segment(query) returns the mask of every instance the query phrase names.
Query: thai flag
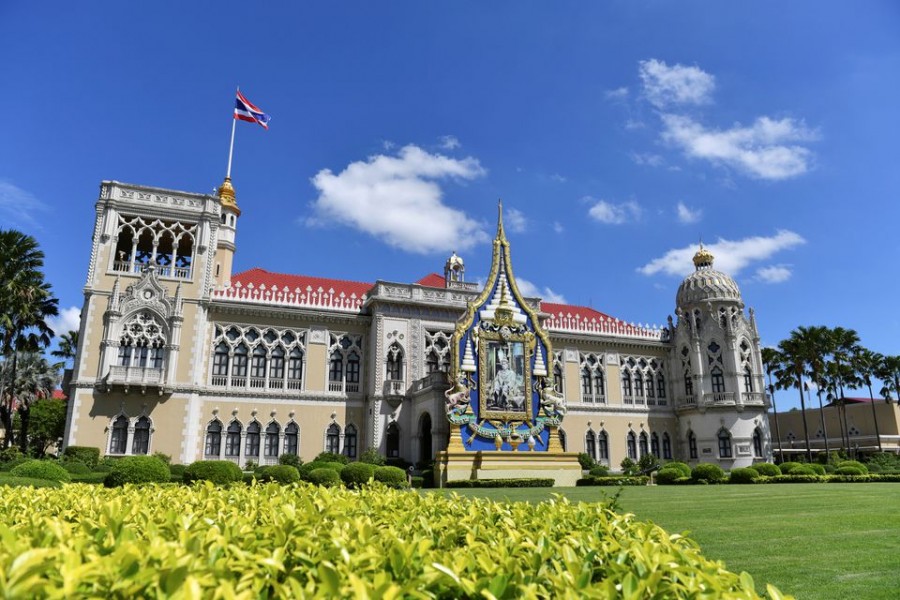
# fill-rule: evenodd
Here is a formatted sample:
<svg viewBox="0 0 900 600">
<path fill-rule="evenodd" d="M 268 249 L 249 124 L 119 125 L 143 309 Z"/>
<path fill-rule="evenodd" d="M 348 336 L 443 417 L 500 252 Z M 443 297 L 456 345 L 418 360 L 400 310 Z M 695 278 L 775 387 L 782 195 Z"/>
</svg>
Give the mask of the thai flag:
<svg viewBox="0 0 900 600">
<path fill-rule="evenodd" d="M 245 98 L 239 90 L 237 91 L 236 104 L 234 114 L 234 118 L 250 122 L 256 122 L 264 128 L 268 130 L 268 123 L 271 117 Z"/>
</svg>

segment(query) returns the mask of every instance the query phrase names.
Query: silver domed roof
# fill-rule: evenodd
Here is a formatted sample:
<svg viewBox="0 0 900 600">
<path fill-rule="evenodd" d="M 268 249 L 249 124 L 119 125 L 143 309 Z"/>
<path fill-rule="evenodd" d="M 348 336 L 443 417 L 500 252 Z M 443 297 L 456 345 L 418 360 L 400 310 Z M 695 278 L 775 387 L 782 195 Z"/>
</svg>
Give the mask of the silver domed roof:
<svg viewBox="0 0 900 600">
<path fill-rule="evenodd" d="M 679 287 L 676 298 L 677 306 L 714 301 L 742 301 L 739 287 L 732 277 L 712 268 L 713 260 L 712 254 L 702 246 L 693 259 L 697 270 L 685 278 Z"/>
</svg>

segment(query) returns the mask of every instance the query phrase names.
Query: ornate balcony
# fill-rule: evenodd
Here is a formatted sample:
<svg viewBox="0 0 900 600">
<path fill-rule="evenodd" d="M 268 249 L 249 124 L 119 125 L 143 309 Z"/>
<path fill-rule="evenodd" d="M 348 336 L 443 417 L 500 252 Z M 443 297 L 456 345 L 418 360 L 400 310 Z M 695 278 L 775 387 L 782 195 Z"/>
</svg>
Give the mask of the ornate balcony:
<svg viewBox="0 0 900 600">
<path fill-rule="evenodd" d="M 703 404 L 706 406 L 716 406 L 735 405 L 735 396 L 734 392 L 715 392 L 713 393 L 704 393 L 703 398 Z"/>
<path fill-rule="evenodd" d="M 164 376 L 163 375 L 163 368 L 145 367 L 112 366 L 106 378 L 106 384 L 107 388 L 113 385 L 123 385 L 126 393 L 131 386 L 136 386 L 141 388 L 142 393 L 145 393 L 148 387 L 158 388 L 159 394 L 163 393 Z"/>
<path fill-rule="evenodd" d="M 744 405 L 759 406 L 765 406 L 765 396 L 763 392 L 743 392 L 741 395 L 742 402 Z"/>
</svg>

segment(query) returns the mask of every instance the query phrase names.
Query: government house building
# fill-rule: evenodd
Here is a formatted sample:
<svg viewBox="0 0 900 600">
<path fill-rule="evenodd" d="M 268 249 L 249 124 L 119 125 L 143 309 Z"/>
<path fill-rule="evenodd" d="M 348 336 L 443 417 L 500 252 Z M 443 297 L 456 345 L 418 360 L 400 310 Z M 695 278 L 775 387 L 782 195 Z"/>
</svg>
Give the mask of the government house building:
<svg viewBox="0 0 900 600">
<path fill-rule="evenodd" d="M 79 343 L 70 390 L 65 445 L 96 446 L 108 457 L 163 452 L 179 463 L 215 458 L 239 463 L 274 464 L 282 454 L 297 454 L 306 462 L 325 450 L 355 458 L 368 447 L 413 464 L 429 462 L 452 441 L 444 395 L 450 387 L 451 339 L 457 322 L 481 290 L 466 279 L 464 259 L 453 253 L 442 267 L 414 282 L 368 281 L 344 281 L 338 272 L 327 277 L 269 272 L 264 266 L 233 274 L 240 211 L 230 178 L 213 194 L 198 194 L 104 180 L 100 186 L 80 322 Z M 747 312 L 735 280 L 713 268 L 714 257 L 701 247 L 694 258 L 695 269 L 674 292 L 675 312 L 663 328 L 630 324 L 591 308 L 526 299 L 550 338 L 547 372 L 568 409 L 557 435 L 565 452 L 586 453 L 617 471 L 622 460 L 652 453 L 662 459 L 717 463 L 725 469 L 773 460 L 757 325 L 752 308 Z M 314 262 L 297 266 L 315 273 Z"/>
</svg>

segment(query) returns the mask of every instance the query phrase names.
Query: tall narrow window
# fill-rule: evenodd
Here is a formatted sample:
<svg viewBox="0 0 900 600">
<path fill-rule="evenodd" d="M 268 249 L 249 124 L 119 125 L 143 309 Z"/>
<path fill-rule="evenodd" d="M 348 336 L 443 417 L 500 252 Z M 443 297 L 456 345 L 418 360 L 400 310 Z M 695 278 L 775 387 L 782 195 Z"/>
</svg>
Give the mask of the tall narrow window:
<svg viewBox="0 0 900 600">
<path fill-rule="evenodd" d="M 302 381 L 303 371 L 303 353 L 298 347 L 291 350 L 288 363 L 288 384 L 291 389 L 300 389 Z"/>
<path fill-rule="evenodd" d="M 732 441 L 730 433 L 724 428 L 718 432 L 719 454 L 720 458 L 732 458 Z"/>
<path fill-rule="evenodd" d="M 592 459 L 596 459 L 596 435 L 592 430 L 588 430 L 585 437 L 585 451 Z"/>
<path fill-rule="evenodd" d="M 587 401 L 592 401 L 591 373 L 589 369 L 586 367 L 582 369 L 581 374 L 582 392 L 583 398 Z"/>
<path fill-rule="evenodd" d="M 279 453 L 280 427 L 277 422 L 273 421 L 267 425 L 265 432 L 265 438 L 264 453 L 265 457 L 270 458 L 277 457 Z"/>
<path fill-rule="evenodd" d="M 668 433 L 663 433 L 662 445 L 663 459 L 668 460 L 672 458 L 671 440 Z"/>
<path fill-rule="evenodd" d="M 222 425 L 220 421 L 215 420 L 207 425 L 205 447 L 205 456 L 218 458 L 221 450 L 221 441 Z"/>
<path fill-rule="evenodd" d="M 698 459 L 697 441 L 696 437 L 692 430 L 688 432 L 688 437 L 689 457 L 692 459 Z"/>
<path fill-rule="evenodd" d="M 725 392 L 725 383 L 724 376 L 722 370 L 718 367 L 714 367 L 711 372 L 711 376 L 712 388 L 713 393 L 721 393 Z"/>
<path fill-rule="evenodd" d="M 627 370 L 622 372 L 622 383 L 623 395 L 629 397 L 633 395 L 632 382 L 630 373 Z"/>
<path fill-rule="evenodd" d="M 658 398 L 662 399 L 666 397 L 666 391 L 665 378 L 660 372 L 657 376 L 657 394 Z"/>
<path fill-rule="evenodd" d="M 238 421 L 232 421 L 228 426 L 226 431 L 225 450 L 225 457 L 239 457 L 240 453 L 242 426 Z"/>
<path fill-rule="evenodd" d="M 639 441 L 640 457 L 643 457 L 649 454 L 648 437 L 646 433 L 642 432 L 639 437 Z"/>
<path fill-rule="evenodd" d="M 242 343 L 237 346 L 234 352 L 233 361 L 233 376 L 238 377 L 247 377 L 248 355 L 248 348 Z"/>
<path fill-rule="evenodd" d="M 355 426 L 351 424 L 345 428 L 344 443 L 344 455 L 351 459 L 355 459 L 357 455 L 357 430 Z"/>
<path fill-rule="evenodd" d="M 608 435 L 606 431 L 601 431 L 598 437 L 598 441 L 599 459 L 609 461 L 609 450 Z"/>
<path fill-rule="evenodd" d="M 125 341 L 119 346 L 118 355 L 118 365 L 127 367 L 131 365 L 132 348 L 130 341 Z"/>
<path fill-rule="evenodd" d="M 594 373 L 594 393 L 601 397 L 605 395 L 605 385 L 603 372 L 598 368 Z"/>
<path fill-rule="evenodd" d="M 387 429 L 386 442 L 387 458 L 397 458 L 400 454 L 400 436 L 399 427 L 396 422 L 391 422 Z"/>
<path fill-rule="evenodd" d="M 657 433 L 653 432 L 651 435 L 651 452 L 658 460 L 661 456 L 660 451 L 659 437 Z"/>
<path fill-rule="evenodd" d="M 638 460 L 637 451 L 636 437 L 633 432 L 629 432 L 627 436 L 627 457 L 632 460 Z"/>
<path fill-rule="evenodd" d="M 386 359 L 386 376 L 387 380 L 399 381 L 403 380 L 403 351 L 401 346 L 395 342 L 389 347 Z"/>
<path fill-rule="evenodd" d="M 326 432 L 326 444 L 325 451 L 336 454 L 339 453 L 340 447 L 340 427 L 333 422 L 328 428 Z"/>
<path fill-rule="evenodd" d="M 285 428 L 285 441 L 284 454 L 298 455 L 299 441 L 299 428 L 296 423 L 292 421 Z"/>
<path fill-rule="evenodd" d="M 555 391 L 559 393 L 563 393 L 563 370 L 560 363 L 554 364 L 553 373 L 554 380 L 553 383 Z"/>
<path fill-rule="evenodd" d="M 228 374 L 228 369 L 229 355 L 228 346 L 223 342 L 216 345 L 213 361 L 213 375 L 216 376 L 226 377 Z"/>
<path fill-rule="evenodd" d="M 754 452 L 754 457 L 759 458 L 763 458 L 763 448 L 762 437 L 760 429 L 758 427 L 754 429 L 752 440 Z"/>
<path fill-rule="evenodd" d="M 347 362 L 346 387 L 346 392 L 359 392 L 360 374 L 360 359 L 358 354 L 354 351 L 349 354 Z"/>
<path fill-rule="evenodd" d="M 745 392 L 753 392 L 753 383 L 752 373 L 749 366 L 744 369 L 744 384 Z"/>
<path fill-rule="evenodd" d="M 329 367 L 329 382 L 332 384 L 341 384 L 343 381 L 343 355 L 338 351 L 333 351 L 330 358 Z"/>
<path fill-rule="evenodd" d="M 127 450 L 127 442 L 128 420 L 123 414 L 115 419 L 112 426 L 110 441 L 110 454 L 125 454 Z"/>
<path fill-rule="evenodd" d="M 143 416 L 136 421 L 134 429 L 134 434 L 132 446 L 132 453 L 136 455 L 145 455 L 149 453 L 150 431 L 150 418 Z"/>
<path fill-rule="evenodd" d="M 648 373 L 646 377 L 646 396 L 649 398 L 654 398 L 655 396 L 654 382 L 652 373 Z"/>
<path fill-rule="evenodd" d="M 685 396 L 693 396 L 694 391 L 693 390 L 693 384 L 692 377 L 689 373 L 685 373 Z"/>
<path fill-rule="evenodd" d="M 285 371 L 285 352 L 283 347 L 279 346 L 272 350 L 269 368 L 269 388 L 283 388 L 283 384 Z"/>
<path fill-rule="evenodd" d="M 644 395 L 643 378 L 642 374 L 639 372 L 637 372 L 634 377 L 635 387 L 635 396 L 641 397 Z"/>
<path fill-rule="evenodd" d="M 262 345 L 258 345 L 253 351 L 251 365 L 251 377 L 256 378 L 264 378 L 266 375 L 266 364 L 267 360 L 266 355 L 266 348 Z"/>
<path fill-rule="evenodd" d="M 258 421 L 253 420 L 248 426 L 246 434 L 245 453 L 245 457 L 258 459 L 260 450 L 261 426 Z"/>
</svg>

